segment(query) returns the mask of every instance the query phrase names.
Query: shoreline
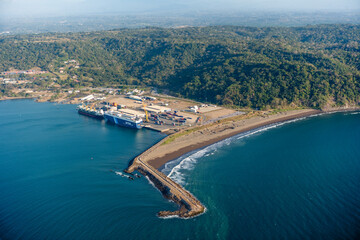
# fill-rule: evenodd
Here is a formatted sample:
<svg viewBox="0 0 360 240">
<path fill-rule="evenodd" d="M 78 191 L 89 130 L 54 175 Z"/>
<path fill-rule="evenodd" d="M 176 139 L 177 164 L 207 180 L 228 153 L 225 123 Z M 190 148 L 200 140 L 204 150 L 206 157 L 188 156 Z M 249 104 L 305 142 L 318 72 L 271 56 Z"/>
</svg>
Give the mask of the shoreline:
<svg viewBox="0 0 360 240">
<path fill-rule="evenodd" d="M 282 111 L 262 111 L 250 112 L 246 115 L 234 116 L 230 117 L 207 124 L 184 129 L 166 137 L 130 161 L 128 168 L 123 171 L 131 174 L 135 170 L 143 175 L 162 193 L 163 197 L 178 204 L 180 209 L 173 211 L 159 211 L 158 216 L 164 218 L 172 217 L 189 218 L 195 217 L 202 214 L 206 211 L 206 207 L 193 195 L 179 184 L 161 172 L 160 173 L 159 168 L 172 161 L 184 155 L 207 147 L 211 145 L 240 134 L 264 127 L 286 122 L 293 120 L 321 114 L 341 112 L 348 112 L 359 111 L 360 107 L 337 107 L 324 111 L 312 109 L 302 109 Z M 35 98 L 10 98 L 0 100 L 34 99 Z"/>
<path fill-rule="evenodd" d="M 257 113 L 247 115 L 243 117 L 232 119 L 228 119 L 224 122 L 219 122 L 206 125 L 199 128 L 194 128 L 189 131 L 185 130 L 166 137 L 132 160 L 125 172 L 132 174 L 132 172 L 137 171 L 148 178 L 158 190 L 162 193 L 163 197 L 178 204 L 179 209 L 174 211 L 160 211 L 158 214 L 159 217 L 170 217 L 177 216 L 181 218 L 191 218 L 203 214 L 206 208 L 197 198 L 179 184 L 158 170 L 158 168 L 162 166 L 166 163 L 194 150 L 205 147 L 212 144 L 241 133 L 267 125 L 321 113 L 321 111 L 312 109 L 306 109 L 304 110 L 296 110 L 264 116 Z M 178 143 L 186 147 L 178 147 Z M 174 145 L 177 149 L 173 152 Z M 175 135 L 176 137 L 170 138 Z"/>
<path fill-rule="evenodd" d="M 302 116 L 294 118 L 290 118 L 283 121 L 276 121 L 266 124 L 262 125 L 235 133 L 233 135 L 226 137 L 223 138 L 218 141 L 214 141 L 213 143 L 207 144 L 205 142 L 199 146 L 200 144 L 197 145 L 200 147 L 193 147 L 195 148 L 190 150 L 186 149 L 182 149 L 183 151 L 179 150 L 179 154 L 182 153 L 179 157 L 174 151 L 175 158 L 174 158 L 169 154 L 161 158 L 155 160 L 159 160 L 159 163 L 157 162 L 152 164 L 162 164 L 156 168 L 160 171 L 161 171 L 165 168 L 166 164 L 177 160 L 182 157 L 186 156 L 190 156 L 195 153 L 208 147 L 221 142 L 223 141 L 244 133 L 245 134 L 250 133 L 251 135 L 252 131 L 254 131 L 262 129 L 262 127 L 269 127 L 278 124 L 291 122 L 293 120 L 301 120 L 299 119 L 315 116 L 319 116 L 325 114 L 341 113 L 352 112 L 360 112 L 360 108 L 348 108 L 350 109 L 338 110 L 340 109 L 328 111 L 321 111 L 318 113 L 307 115 Z M 171 170 L 178 165 L 176 165 L 169 169 L 171 169 Z"/>
<path fill-rule="evenodd" d="M 31 99 L 35 99 L 35 97 L 11 97 L 7 98 L 1 98 L 0 101 L 12 100 L 16 100 Z"/>
<path fill-rule="evenodd" d="M 360 111 L 360 108 L 354 107 L 352 108 L 338 108 L 325 111 L 313 109 L 306 112 L 288 116 L 281 117 L 262 122 L 255 125 L 249 126 L 232 132 L 225 135 L 216 137 L 212 139 L 206 140 L 200 143 L 197 143 L 193 145 L 184 147 L 175 151 L 168 153 L 163 156 L 152 159 L 148 161 L 150 165 L 157 169 L 163 168 L 165 164 L 193 151 L 202 149 L 206 147 L 216 143 L 232 137 L 242 133 L 248 132 L 268 125 L 280 123 L 301 118 L 308 117 L 319 114 L 323 114 L 343 112 L 347 112 Z"/>
<path fill-rule="evenodd" d="M 203 214 L 206 208 L 198 199 L 180 185 L 158 170 L 167 163 L 193 151 L 201 149 L 239 134 L 247 132 L 266 126 L 325 113 L 330 113 L 352 111 L 359 111 L 360 107 L 345 109 L 333 109 L 333 111 L 324 111 L 312 109 L 293 110 L 269 115 L 250 114 L 244 118 L 228 119 L 224 122 L 218 122 L 214 124 L 209 124 L 199 128 L 195 128 L 188 131 L 185 130 L 166 137 L 130 161 L 129 165 L 125 172 L 130 173 L 137 171 L 148 178 L 162 194 L 167 199 L 171 200 L 179 205 L 179 209 L 175 211 L 159 211 L 158 217 L 170 217 L 177 216 L 181 218 L 191 218 Z M 174 135 L 178 135 L 172 138 L 170 137 Z"/>
<path fill-rule="evenodd" d="M 148 161 L 150 165 L 157 169 L 161 168 L 167 163 L 176 159 L 190 152 L 201 149 L 221 141 L 226 139 L 237 135 L 243 133 L 262 127 L 269 125 L 288 121 L 300 118 L 307 117 L 325 112 L 318 110 L 312 110 L 304 113 L 300 113 L 295 115 L 285 116 L 256 124 L 257 125 L 248 126 L 238 130 L 233 131 L 225 135 L 214 137 L 216 138 L 209 139 L 199 143 L 181 148 L 173 152 L 165 154 L 165 155 Z"/>
</svg>

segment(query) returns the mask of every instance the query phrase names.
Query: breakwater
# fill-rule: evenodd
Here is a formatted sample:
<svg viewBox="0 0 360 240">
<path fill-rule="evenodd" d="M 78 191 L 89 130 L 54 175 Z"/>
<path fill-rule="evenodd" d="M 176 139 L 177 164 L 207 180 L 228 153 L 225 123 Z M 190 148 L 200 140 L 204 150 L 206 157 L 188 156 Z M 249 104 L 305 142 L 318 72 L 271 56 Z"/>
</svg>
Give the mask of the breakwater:
<svg viewBox="0 0 360 240">
<path fill-rule="evenodd" d="M 238 134 L 268 125 L 284 122 L 295 119 L 310 116 L 316 114 L 325 113 L 319 110 L 307 109 L 295 110 L 286 112 L 282 112 L 268 116 L 257 116 L 211 125 L 206 125 L 206 127 L 190 132 L 186 134 L 182 134 L 183 131 L 178 132 L 176 139 L 171 139 L 171 136 L 166 137 L 134 159 L 126 171 L 130 173 L 136 170 L 149 178 L 152 183 L 161 191 L 165 198 L 172 200 L 180 205 L 180 210 L 174 212 L 166 211 L 159 212 L 159 216 L 171 216 L 176 215 L 185 218 L 195 216 L 203 212 L 205 208 L 196 198 L 171 179 L 156 169 L 168 161 L 191 151 L 207 146 Z"/>
<path fill-rule="evenodd" d="M 200 201 L 195 198 L 191 193 L 186 190 L 181 186 L 159 171 L 147 163 L 141 160 L 141 155 L 134 159 L 130 167 L 124 171 L 130 173 L 136 170 L 145 176 L 147 176 L 161 192 L 165 198 L 173 201 L 179 205 L 180 209 L 176 211 L 162 211 L 158 213 L 158 216 L 161 217 L 178 216 L 182 218 L 187 218 L 196 216 L 204 212 L 205 208 Z M 143 153 L 146 154 L 146 152 Z"/>
<path fill-rule="evenodd" d="M 130 173 L 136 170 L 145 176 L 160 190 L 164 197 L 177 203 L 181 208 L 177 211 L 162 211 L 157 214 L 162 217 L 173 216 L 175 215 L 184 218 L 192 217 L 200 214 L 205 211 L 205 207 L 189 192 L 180 185 L 156 169 L 157 165 L 153 158 L 163 154 L 167 160 L 173 159 L 183 154 L 202 147 L 212 144 L 239 133 L 276 122 L 280 122 L 319 113 L 320 111 L 310 109 L 291 112 L 287 115 L 279 114 L 272 118 L 266 119 L 259 117 L 248 119 L 249 123 L 246 124 L 242 123 L 237 130 L 233 123 L 218 124 L 214 126 L 208 125 L 216 130 L 210 131 L 216 133 L 205 137 L 204 131 L 205 132 L 209 130 L 203 129 L 192 133 L 192 135 L 185 134 L 185 135 L 170 143 L 165 142 L 172 136 L 168 136 L 132 160 L 125 172 Z M 172 151 L 172 147 L 177 147 L 183 144 L 179 144 L 178 139 L 184 143 L 183 148 Z M 196 135 L 200 135 L 198 141 L 194 141 Z M 185 130 L 178 132 L 179 136 Z M 172 154 L 178 154 L 173 157 Z"/>
</svg>

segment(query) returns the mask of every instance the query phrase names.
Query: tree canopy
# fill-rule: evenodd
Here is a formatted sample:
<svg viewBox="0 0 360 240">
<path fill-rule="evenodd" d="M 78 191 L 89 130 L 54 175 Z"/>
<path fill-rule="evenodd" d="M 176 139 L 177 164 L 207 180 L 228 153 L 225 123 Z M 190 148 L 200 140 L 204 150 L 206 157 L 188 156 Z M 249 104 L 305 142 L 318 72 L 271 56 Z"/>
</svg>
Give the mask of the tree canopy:
<svg viewBox="0 0 360 240">
<path fill-rule="evenodd" d="M 79 68 L 68 69 L 69 75 L 77 75 L 81 86 L 108 86 L 116 84 L 125 84 L 151 86 L 168 90 L 176 95 L 213 103 L 255 108 L 276 107 L 293 103 L 298 106 L 321 107 L 330 101 L 339 105 L 360 103 L 360 25 L 316 25 L 303 27 L 266 27 L 262 28 L 230 26 L 173 28 L 122 29 L 85 33 L 52 33 L 28 35 L 4 36 L 0 37 L 0 71 L 38 67 L 55 73 L 63 60 L 74 59 L 79 62 Z M 61 81 L 63 85 L 74 85 L 71 79 Z"/>
</svg>

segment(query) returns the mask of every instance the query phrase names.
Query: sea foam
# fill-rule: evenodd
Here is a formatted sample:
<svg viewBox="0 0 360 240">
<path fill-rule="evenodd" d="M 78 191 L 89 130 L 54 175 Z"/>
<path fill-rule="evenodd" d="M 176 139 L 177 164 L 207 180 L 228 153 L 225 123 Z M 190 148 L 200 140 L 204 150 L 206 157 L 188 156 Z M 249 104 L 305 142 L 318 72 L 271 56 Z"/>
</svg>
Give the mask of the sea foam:
<svg viewBox="0 0 360 240">
<path fill-rule="evenodd" d="M 286 124 L 296 122 L 305 119 L 309 117 L 302 117 L 295 119 L 286 121 L 278 123 L 271 124 L 248 131 L 220 141 L 206 147 L 202 149 L 193 151 L 165 164 L 164 169 L 163 167 L 162 172 L 174 181 L 183 186 L 187 185 L 186 184 L 186 178 L 190 171 L 194 169 L 196 164 L 200 159 L 205 158 L 214 154 L 217 150 L 226 145 L 230 145 L 232 142 L 248 137 L 259 134 L 263 132 Z"/>
</svg>

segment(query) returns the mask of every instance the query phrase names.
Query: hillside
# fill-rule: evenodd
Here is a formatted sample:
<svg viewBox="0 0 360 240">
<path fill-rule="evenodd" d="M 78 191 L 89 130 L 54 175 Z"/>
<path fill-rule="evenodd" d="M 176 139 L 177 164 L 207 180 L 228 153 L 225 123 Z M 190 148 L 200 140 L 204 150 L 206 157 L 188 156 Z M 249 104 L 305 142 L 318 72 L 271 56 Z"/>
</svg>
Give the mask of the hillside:
<svg viewBox="0 0 360 240">
<path fill-rule="evenodd" d="M 262 108 L 285 106 L 291 104 L 299 106 L 322 107 L 330 102 L 338 105 L 355 104 L 360 103 L 360 25 L 319 25 L 303 27 L 269 27 L 263 28 L 224 26 L 208 27 L 121 29 L 117 30 L 85 33 L 52 33 L 28 35 L 4 36 L 0 37 L 0 72 L 15 69 L 29 69 L 35 67 L 51 72 L 57 78 L 56 82 L 63 86 L 108 86 L 124 84 L 151 86 L 170 91 L 175 95 L 218 104 L 233 105 L 241 107 Z M 74 58 L 78 65 L 64 68 L 64 62 Z M 60 74 L 61 68 L 66 72 Z"/>
</svg>

